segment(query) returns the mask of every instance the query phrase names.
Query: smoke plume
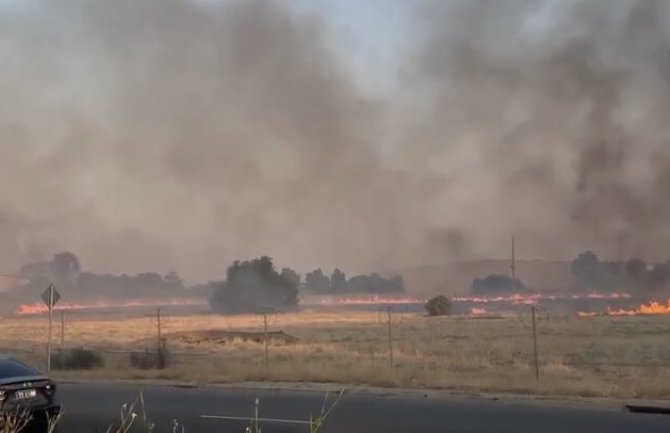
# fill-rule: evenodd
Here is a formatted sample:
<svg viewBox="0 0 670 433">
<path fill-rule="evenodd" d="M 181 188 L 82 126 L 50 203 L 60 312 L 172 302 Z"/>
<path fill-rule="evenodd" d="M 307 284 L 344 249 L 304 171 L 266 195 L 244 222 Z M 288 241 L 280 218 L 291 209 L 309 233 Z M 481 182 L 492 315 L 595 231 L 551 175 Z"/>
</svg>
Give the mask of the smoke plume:
<svg viewBox="0 0 670 433">
<path fill-rule="evenodd" d="M 198 3 L 187 0 L 27 0 L 20 6 L 0 6 L 0 269 L 17 269 L 21 263 L 47 258 L 64 249 L 77 253 L 86 269 L 120 272 L 176 268 L 187 278 L 218 278 L 231 260 L 267 255 L 299 269 L 339 266 L 356 271 L 444 261 L 452 257 L 506 255 L 509 232 L 516 232 L 525 256 L 570 258 L 587 247 L 615 256 L 666 257 L 670 236 L 670 106 L 669 3 L 651 0 L 539 1 L 526 0 L 429 2 L 412 24 L 415 52 L 404 60 L 403 91 L 384 100 L 370 98 L 341 60 L 329 51 L 319 18 L 293 14 L 279 2 L 255 0 Z"/>
<path fill-rule="evenodd" d="M 614 257 L 636 256 L 667 257 L 670 238 L 669 206 L 670 104 L 670 2 L 653 0 L 603 1 L 548 1 L 514 0 L 505 2 L 476 0 L 431 3 L 421 16 L 429 30 L 428 43 L 421 49 L 415 74 L 430 96 L 430 114 L 419 126 L 425 139 L 418 141 L 422 153 L 430 158 L 455 159 L 463 173 L 454 185 L 464 189 L 461 212 L 469 216 L 471 227 L 481 227 L 481 235 L 491 238 L 513 230 L 525 243 L 526 252 L 544 257 L 572 255 L 576 248 L 594 246 Z"/>
<path fill-rule="evenodd" d="M 416 239 L 425 244 L 422 224 L 411 217 L 424 181 L 385 167 L 379 153 L 380 120 L 385 110 L 357 89 L 347 70 L 326 50 L 318 19 L 293 15 L 273 1 L 243 1 L 204 6 L 185 0 L 117 0 L 107 1 L 33 1 L 0 15 L 0 52 L 4 61 L 0 73 L 0 114 L 2 205 L 12 211 L 0 220 L 4 265 L 17 267 L 15 261 L 50 257 L 54 252 L 66 249 L 78 253 L 86 269 L 120 272 L 177 267 L 182 274 L 198 278 L 220 276 L 232 259 L 268 255 L 297 266 L 337 263 L 355 268 L 378 267 L 398 258 Z"/>
</svg>

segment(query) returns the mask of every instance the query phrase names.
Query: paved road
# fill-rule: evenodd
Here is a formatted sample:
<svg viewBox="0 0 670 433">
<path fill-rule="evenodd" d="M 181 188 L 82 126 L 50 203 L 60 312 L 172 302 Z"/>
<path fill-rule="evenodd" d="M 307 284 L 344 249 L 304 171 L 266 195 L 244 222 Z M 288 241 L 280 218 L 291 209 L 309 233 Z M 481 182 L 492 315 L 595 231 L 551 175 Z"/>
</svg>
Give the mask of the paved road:
<svg viewBox="0 0 670 433">
<path fill-rule="evenodd" d="M 578 433 L 639 433 L 670 432 L 670 415 L 641 415 L 600 407 L 551 406 L 537 403 L 466 399 L 426 398 L 403 398 L 391 396 L 354 393 L 345 395 L 322 433 Z M 253 390 L 218 388 L 188 388 L 107 384 L 61 384 L 60 391 L 66 414 L 62 428 L 62 433 L 83 433 L 104 432 L 117 415 L 122 404 L 136 398 L 140 391 L 144 391 L 149 417 L 157 423 L 157 432 L 171 432 L 172 419 L 177 418 L 185 425 L 187 433 L 243 433 L 246 422 L 203 419 L 200 415 L 213 415 L 246 416 L 250 414 L 256 397 L 260 397 L 262 417 L 277 418 L 305 419 L 320 412 L 324 393 L 319 392 L 276 390 Z M 261 425 L 264 433 L 298 433 L 309 432 L 307 426 L 272 424 Z"/>
</svg>

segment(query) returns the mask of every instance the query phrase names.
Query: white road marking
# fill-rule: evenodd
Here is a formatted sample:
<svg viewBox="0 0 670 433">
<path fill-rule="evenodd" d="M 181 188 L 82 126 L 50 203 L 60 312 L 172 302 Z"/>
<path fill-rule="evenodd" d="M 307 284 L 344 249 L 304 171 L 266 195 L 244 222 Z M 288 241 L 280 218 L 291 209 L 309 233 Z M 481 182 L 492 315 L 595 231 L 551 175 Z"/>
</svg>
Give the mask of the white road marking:
<svg viewBox="0 0 670 433">
<path fill-rule="evenodd" d="M 273 419 L 267 418 L 258 418 L 258 422 L 263 422 L 280 423 L 293 424 L 308 425 L 312 424 L 309 421 L 295 420 Z M 240 421 L 254 421 L 256 420 L 248 417 L 237 417 L 225 416 L 205 415 L 201 415 L 200 418 L 207 419 L 231 420 Z"/>
</svg>

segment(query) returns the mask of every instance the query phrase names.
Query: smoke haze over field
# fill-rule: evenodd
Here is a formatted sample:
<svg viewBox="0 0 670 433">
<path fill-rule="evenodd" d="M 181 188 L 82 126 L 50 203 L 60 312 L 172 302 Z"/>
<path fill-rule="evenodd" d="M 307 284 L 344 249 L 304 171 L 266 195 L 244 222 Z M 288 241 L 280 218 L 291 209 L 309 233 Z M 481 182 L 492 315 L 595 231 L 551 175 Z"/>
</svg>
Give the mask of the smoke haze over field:
<svg viewBox="0 0 670 433">
<path fill-rule="evenodd" d="M 302 269 L 339 266 L 354 272 L 445 261 L 452 258 L 505 255 L 509 232 L 517 232 L 526 256 L 570 258 L 588 246 L 609 256 L 667 258 L 670 235 L 670 37 L 670 1 L 435 1 L 410 9 L 414 52 L 401 61 L 406 84 L 386 99 L 371 98 L 341 58 L 331 54 L 318 17 L 298 15 L 278 2 L 256 0 L 212 2 L 203 7 L 187 0 L 29 0 L 21 6 L 0 9 L 0 269 L 17 269 L 21 263 L 43 259 L 63 250 L 75 251 L 87 269 L 120 272 L 176 267 L 187 278 L 220 277 L 231 260 L 267 255 L 286 265 Z"/>
<path fill-rule="evenodd" d="M 17 254 L 40 255 L 56 246 L 77 252 L 89 268 L 165 268 L 174 265 L 186 276 L 220 275 L 232 259 L 268 254 L 287 263 L 361 262 L 372 266 L 387 261 L 395 245 L 405 245 L 405 229 L 414 230 L 408 214 L 417 202 L 414 186 L 383 167 L 374 147 L 382 110 L 359 95 L 345 72 L 324 49 L 316 20 L 295 18 L 272 1 L 229 2 L 204 9 L 184 0 L 33 2 L 32 7 L 14 16 L 3 16 L 3 54 L 12 66 L 1 73 L 3 100 L 2 147 L 4 202 L 5 259 Z"/>
</svg>

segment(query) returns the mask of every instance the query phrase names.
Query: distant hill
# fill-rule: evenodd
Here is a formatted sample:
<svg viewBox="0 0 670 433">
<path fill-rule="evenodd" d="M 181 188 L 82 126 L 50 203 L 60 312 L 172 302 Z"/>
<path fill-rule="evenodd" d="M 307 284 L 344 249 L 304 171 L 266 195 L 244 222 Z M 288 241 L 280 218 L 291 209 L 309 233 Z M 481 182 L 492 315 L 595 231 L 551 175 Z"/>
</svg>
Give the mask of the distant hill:
<svg viewBox="0 0 670 433">
<path fill-rule="evenodd" d="M 398 270 L 394 270 L 405 278 L 408 293 L 429 295 L 436 293 L 445 293 L 455 295 L 469 293 L 472 282 L 475 278 L 483 278 L 490 274 L 498 274 L 511 275 L 510 260 L 503 260 L 491 259 L 456 262 L 451 264 L 423 266 Z M 516 260 L 516 276 L 529 288 L 536 291 L 553 291 L 564 290 L 569 287 L 572 280 L 570 261 L 522 260 Z"/>
</svg>

